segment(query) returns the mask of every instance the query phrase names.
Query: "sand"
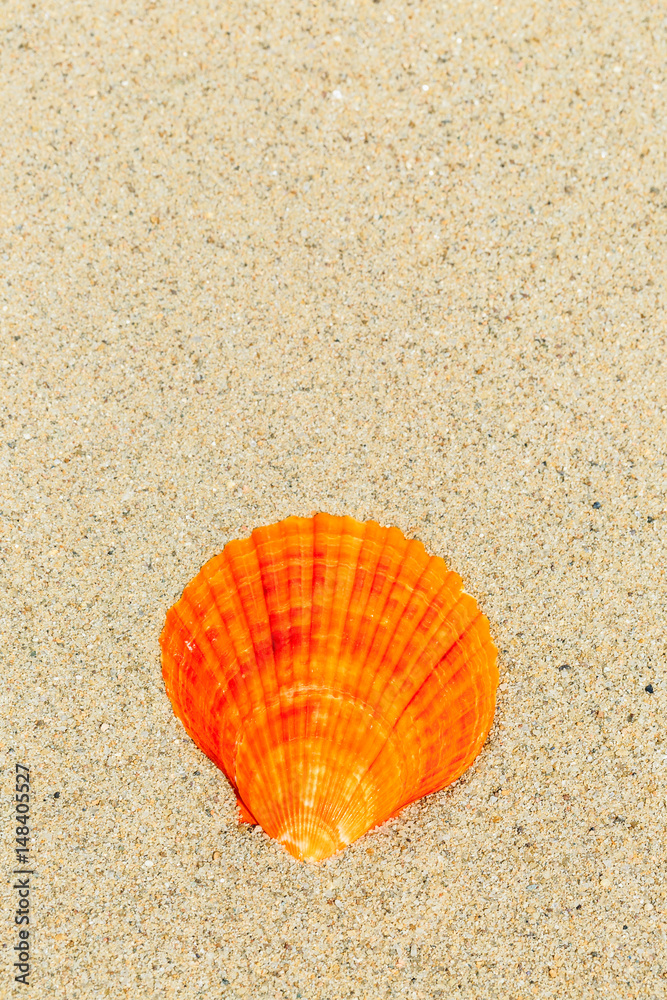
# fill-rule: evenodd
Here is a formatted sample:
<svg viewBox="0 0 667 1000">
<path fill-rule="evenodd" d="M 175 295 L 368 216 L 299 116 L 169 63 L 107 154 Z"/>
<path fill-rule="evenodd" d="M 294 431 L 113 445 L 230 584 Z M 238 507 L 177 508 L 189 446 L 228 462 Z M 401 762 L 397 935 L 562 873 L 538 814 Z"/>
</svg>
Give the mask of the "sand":
<svg viewBox="0 0 667 1000">
<path fill-rule="evenodd" d="M 2 732 L 5 869 L 3 948 L 13 956 L 12 806 L 15 760 L 31 767 L 33 855 L 31 996 L 66 998 L 367 998 L 661 998 L 665 996 L 665 633 L 666 447 L 665 286 L 667 199 L 664 8 L 647 2 L 556 5 L 404 4 L 27 3 L 3 5 L 0 184 L 0 430 Z M 257 525 L 320 509 L 396 525 L 448 560 L 489 617 L 501 655 L 497 718 L 482 754 L 464 777 L 318 867 L 301 865 L 262 832 L 236 825 L 233 797 L 223 777 L 187 738 L 164 693 L 157 642 L 166 611 L 205 560 Z M 0 995 L 25 995 L 4 959 Z"/>
</svg>

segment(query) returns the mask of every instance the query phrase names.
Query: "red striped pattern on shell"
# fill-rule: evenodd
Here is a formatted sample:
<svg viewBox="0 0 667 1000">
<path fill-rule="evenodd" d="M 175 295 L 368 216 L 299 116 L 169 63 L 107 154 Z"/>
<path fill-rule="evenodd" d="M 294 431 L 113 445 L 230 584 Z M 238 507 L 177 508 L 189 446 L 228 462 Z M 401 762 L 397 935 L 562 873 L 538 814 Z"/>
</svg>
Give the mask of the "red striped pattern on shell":
<svg viewBox="0 0 667 1000">
<path fill-rule="evenodd" d="M 312 518 L 292 518 L 254 531 L 250 539 L 232 541 L 202 568 L 169 612 L 161 637 L 163 672 L 167 694 L 191 738 L 227 776 L 236 792 L 245 819 L 258 823 L 296 857 L 311 861 L 326 858 L 396 813 L 408 803 L 448 785 L 463 773 L 481 749 L 493 719 L 498 678 L 496 649 L 490 638 L 488 621 L 441 558 L 428 556 L 421 542 L 407 539 L 398 529 L 320 513 Z"/>
</svg>

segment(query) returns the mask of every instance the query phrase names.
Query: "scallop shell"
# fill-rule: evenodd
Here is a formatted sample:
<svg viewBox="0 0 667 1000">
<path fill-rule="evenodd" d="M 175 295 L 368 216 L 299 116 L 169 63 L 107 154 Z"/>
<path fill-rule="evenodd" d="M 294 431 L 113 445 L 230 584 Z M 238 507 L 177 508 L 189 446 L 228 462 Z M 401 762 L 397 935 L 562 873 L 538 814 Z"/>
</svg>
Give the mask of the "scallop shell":
<svg viewBox="0 0 667 1000">
<path fill-rule="evenodd" d="M 324 860 L 398 812 L 403 806 L 450 784 L 464 772 L 478 754 L 492 725 L 498 679 L 496 648 L 490 638 L 488 621 L 441 558 L 428 556 L 421 542 L 406 539 L 399 529 L 321 513 L 312 518 L 293 517 L 254 531 L 249 539 L 232 541 L 203 567 L 168 613 L 161 639 L 164 681 L 175 712 L 196 744 L 224 772 L 236 792 L 242 819 L 258 824 L 299 860 Z"/>
</svg>

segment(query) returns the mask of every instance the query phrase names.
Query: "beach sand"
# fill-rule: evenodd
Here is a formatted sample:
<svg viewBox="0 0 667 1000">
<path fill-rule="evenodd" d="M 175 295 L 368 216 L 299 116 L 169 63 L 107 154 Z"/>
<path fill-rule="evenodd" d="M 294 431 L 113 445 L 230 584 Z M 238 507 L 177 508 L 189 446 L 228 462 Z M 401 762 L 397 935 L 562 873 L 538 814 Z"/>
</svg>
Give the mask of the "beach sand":
<svg viewBox="0 0 667 1000">
<path fill-rule="evenodd" d="M 667 167 L 664 8 L 647 2 L 558 5 L 404 4 L 77 3 L 45 6 L 11 1 L 3 5 L 0 248 L 2 604 L 4 871 L 12 872 L 14 762 L 31 768 L 33 850 L 31 997 L 67 998 L 366 998 L 661 998 L 665 996 L 665 547 Z M 465 776 L 319 866 L 301 865 L 260 830 L 238 825 L 227 781 L 187 737 L 165 696 L 157 641 L 168 609 L 203 563 L 233 538 L 288 515 L 316 509 L 394 524 L 448 561 L 491 620 L 501 675 L 496 721 L 481 755 Z M 3 954 L 12 955 L 16 891 L 6 874 Z M 5 958 L 0 995 L 24 995 Z"/>
</svg>

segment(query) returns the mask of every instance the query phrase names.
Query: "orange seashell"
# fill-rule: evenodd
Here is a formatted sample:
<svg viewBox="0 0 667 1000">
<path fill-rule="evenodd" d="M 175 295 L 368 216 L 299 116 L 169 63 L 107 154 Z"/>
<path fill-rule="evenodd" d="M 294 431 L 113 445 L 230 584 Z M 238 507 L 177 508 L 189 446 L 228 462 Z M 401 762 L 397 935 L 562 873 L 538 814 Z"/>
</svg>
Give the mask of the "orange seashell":
<svg viewBox="0 0 667 1000">
<path fill-rule="evenodd" d="M 174 710 L 195 742 L 227 776 L 237 794 L 242 820 L 258 823 L 296 858 L 312 861 L 325 859 L 397 813 L 404 805 L 446 786 L 462 774 L 478 754 L 492 725 L 498 679 L 496 648 L 490 638 L 488 621 L 441 558 L 428 556 L 421 542 L 406 539 L 399 529 L 321 513 L 311 518 L 294 517 L 254 531 L 250 539 L 233 541 L 205 565 L 167 615 L 161 638 L 164 681 Z"/>
</svg>

